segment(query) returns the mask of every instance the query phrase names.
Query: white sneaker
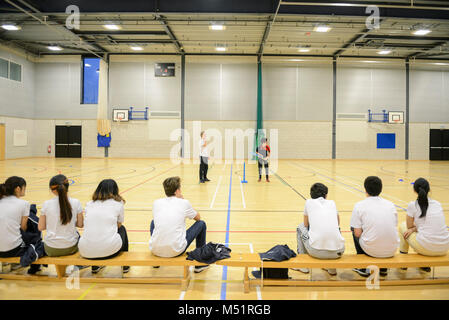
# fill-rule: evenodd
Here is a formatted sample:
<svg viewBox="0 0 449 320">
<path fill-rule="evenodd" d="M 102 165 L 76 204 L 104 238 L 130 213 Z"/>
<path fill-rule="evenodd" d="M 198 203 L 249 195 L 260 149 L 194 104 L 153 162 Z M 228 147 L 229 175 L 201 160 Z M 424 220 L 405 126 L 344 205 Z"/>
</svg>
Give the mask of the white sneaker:
<svg viewBox="0 0 449 320">
<path fill-rule="evenodd" d="M 309 269 L 307 268 L 292 268 L 292 270 L 299 271 L 306 274 L 309 273 Z"/>
<path fill-rule="evenodd" d="M 327 271 L 331 276 L 333 276 L 337 275 L 337 272 L 335 268 L 331 268 L 327 269 L 323 268 L 323 270 Z"/>
<path fill-rule="evenodd" d="M 194 271 L 195 273 L 199 273 L 209 268 L 209 265 L 206 265 L 202 266 L 196 266 L 194 267 Z"/>
<path fill-rule="evenodd" d="M 18 263 L 12 263 L 10 264 L 11 270 L 11 271 L 15 271 L 23 268 L 25 267 L 23 267 Z"/>
</svg>

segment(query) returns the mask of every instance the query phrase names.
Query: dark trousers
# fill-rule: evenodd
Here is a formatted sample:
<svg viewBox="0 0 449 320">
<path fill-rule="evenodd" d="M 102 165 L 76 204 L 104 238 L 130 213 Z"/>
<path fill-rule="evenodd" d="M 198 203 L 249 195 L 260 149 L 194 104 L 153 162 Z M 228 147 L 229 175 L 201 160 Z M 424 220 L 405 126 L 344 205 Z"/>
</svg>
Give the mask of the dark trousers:
<svg viewBox="0 0 449 320">
<path fill-rule="evenodd" d="M 3 252 L 0 252 L 0 257 L 4 258 L 15 257 L 20 257 L 25 253 L 26 249 L 25 243 L 22 243 L 22 244 L 15 248 L 11 250 Z"/>
<path fill-rule="evenodd" d="M 199 174 L 200 181 L 204 181 L 207 179 L 208 165 L 208 157 L 202 157 L 201 155 L 200 159 L 200 163 Z"/>
<path fill-rule="evenodd" d="M 122 247 L 115 253 L 109 256 L 105 257 L 93 258 L 88 258 L 92 260 L 109 259 L 115 257 L 121 252 L 128 252 L 128 249 L 129 245 L 127 233 L 126 228 L 122 225 L 119 229 L 118 227 L 118 232 L 122 240 Z"/>
<path fill-rule="evenodd" d="M 265 169 L 266 176 L 268 179 L 269 173 L 269 169 L 268 160 L 266 163 L 264 160 L 263 165 L 259 159 L 258 163 L 258 167 L 259 177 L 260 179 L 262 175 L 262 165 Z"/>
<path fill-rule="evenodd" d="M 196 221 L 190 228 L 186 230 L 186 238 L 187 244 L 185 250 L 179 255 L 182 255 L 187 249 L 192 242 L 196 239 L 196 248 L 200 248 L 206 244 L 206 231 L 207 229 L 206 224 L 204 221 L 200 220 L 201 221 Z M 152 236 L 154 229 L 154 219 L 151 223 L 150 228 L 150 232 Z"/>
<path fill-rule="evenodd" d="M 360 238 L 356 237 L 354 233 L 354 229 L 352 226 L 351 228 L 354 244 L 357 254 L 364 254 L 368 256 L 369 256 L 363 249 L 360 244 Z M 387 268 L 380 268 L 380 270 L 387 270 Z"/>
</svg>

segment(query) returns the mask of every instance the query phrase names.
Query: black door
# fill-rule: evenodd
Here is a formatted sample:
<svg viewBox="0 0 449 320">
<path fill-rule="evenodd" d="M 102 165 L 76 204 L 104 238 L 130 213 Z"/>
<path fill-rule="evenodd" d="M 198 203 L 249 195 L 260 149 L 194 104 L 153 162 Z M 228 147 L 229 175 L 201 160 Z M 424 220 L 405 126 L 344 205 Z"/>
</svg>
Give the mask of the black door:
<svg viewBox="0 0 449 320">
<path fill-rule="evenodd" d="M 430 149 L 429 160 L 449 160 L 449 130 L 439 129 L 430 129 Z"/>
<path fill-rule="evenodd" d="M 55 157 L 77 158 L 81 158 L 81 149 L 82 133 L 81 126 L 56 126 L 55 131 Z"/>
</svg>

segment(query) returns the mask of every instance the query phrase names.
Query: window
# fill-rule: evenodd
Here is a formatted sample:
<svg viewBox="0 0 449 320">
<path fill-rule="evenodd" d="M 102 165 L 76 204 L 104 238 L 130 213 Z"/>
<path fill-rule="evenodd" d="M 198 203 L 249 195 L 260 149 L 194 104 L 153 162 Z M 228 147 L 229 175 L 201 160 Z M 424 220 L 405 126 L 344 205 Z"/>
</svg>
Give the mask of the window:
<svg viewBox="0 0 449 320">
<path fill-rule="evenodd" d="M 82 79 L 82 104 L 97 104 L 98 102 L 99 75 L 100 63 L 100 58 L 87 58 L 83 58 Z"/>
<path fill-rule="evenodd" d="M 9 77 L 11 80 L 20 81 L 21 81 L 22 66 L 13 62 L 10 62 L 10 73 Z"/>
<path fill-rule="evenodd" d="M 9 71 L 8 73 L 9 65 L 9 61 L 4 59 L 1 59 L 0 57 L 0 77 L 4 78 L 8 78 L 9 76 Z"/>
</svg>

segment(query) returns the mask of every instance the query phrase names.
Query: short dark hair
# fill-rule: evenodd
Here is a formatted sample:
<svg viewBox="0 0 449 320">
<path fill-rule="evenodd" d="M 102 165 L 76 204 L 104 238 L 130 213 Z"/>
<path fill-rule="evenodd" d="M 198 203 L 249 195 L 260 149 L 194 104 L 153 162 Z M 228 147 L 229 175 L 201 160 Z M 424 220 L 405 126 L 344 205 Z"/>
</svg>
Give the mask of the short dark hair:
<svg viewBox="0 0 449 320">
<path fill-rule="evenodd" d="M 328 193 L 328 187 L 321 183 L 316 183 L 311 186 L 310 193 L 312 199 L 316 199 L 321 197 L 326 198 L 326 197 Z"/>
<path fill-rule="evenodd" d="M 364 182 L 364 186 L 367 193 L 371 196 L 378 196 L 382 191 L 382 182 L 380 178 L 376 176 L 368 176 L 365 180 Z"/>
<path fill-rule="evenodd" d="M 181 186 L 181 181 L 180 177 L 176 176 L 178 177 L 171 177 L 164 180 L 163 185 L 165 193 L 168 197 L 176 195 L 175 194 L 176 190 L 178 190 Z"/>
</svg>

